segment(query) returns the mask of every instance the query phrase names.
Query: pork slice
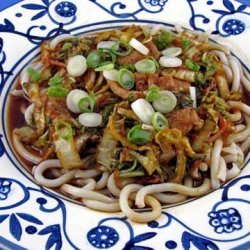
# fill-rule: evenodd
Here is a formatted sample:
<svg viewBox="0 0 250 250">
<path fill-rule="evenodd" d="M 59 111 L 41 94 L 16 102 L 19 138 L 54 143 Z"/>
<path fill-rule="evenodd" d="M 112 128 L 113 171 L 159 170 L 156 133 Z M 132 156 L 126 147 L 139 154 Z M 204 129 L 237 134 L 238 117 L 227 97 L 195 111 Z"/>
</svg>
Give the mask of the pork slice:
<svg viewBox="0 0 250 250">
<path fill-rule="evenodd" d="M 156 45 L 155 46 L 154 42 L 151 41 L 145 44 L 145 46 L 149 49 L 150 53 L 148 53 L 156 59 L 159 59 L 161 55 L 161 53 L 158 49 Z"/>
<path fill-rule="evenodd" d="M 148 90 L 149 86 L 153 84 L 156 85 L 158 84 L 158 74 L 151 74 L 139 73 L 135 73 L 135 80 L 136 90 L 140 91 L 144 91 Z"/>
<path fill-rule="evenodd" d="M 45 115 L 51 118 L 51 120 L 62 119 L 62 120 L 71 121 L 72 119 L 70 112 L 69 112 L 67 107 L 65 98 L 55 97 L 51 98 L 47 98 L 45 108 Z"/>
<path fill-rule="evenodd" d="M 127 56 L 123 57 L 119 57 L 118 59 L 118 63 L 119 65 L 134 64 L 138 61 L 139 61 L 145 58 L 146 56 L 135 50 L 134 50 Z"/>
<path fill-rule="evenodd" d="M 159 77 L 158 84 L 155 84 L 162 90 L 166 90 L 179 92 L 188 93 L 189 91 L 189 89 L 190 83 L 183 81 L 175 79 L 170 75 L 166 74 L 168 75 L 166 75 Z"/>
<path fill-rule="evenodd" d="M 168 120 L 169 122 L 170 127 L 173 128 L 179 129 L 182 133 L 184 135 L 185 135 L 189 132 L 195 127 L 196 128 L 201 127 L 203 124 L 203 120 L 201 119 L 200 118 L 196 112 L 192 107 L 184 107 L 184 108 L 176 110 L 174 110 Z"/>
</svg>

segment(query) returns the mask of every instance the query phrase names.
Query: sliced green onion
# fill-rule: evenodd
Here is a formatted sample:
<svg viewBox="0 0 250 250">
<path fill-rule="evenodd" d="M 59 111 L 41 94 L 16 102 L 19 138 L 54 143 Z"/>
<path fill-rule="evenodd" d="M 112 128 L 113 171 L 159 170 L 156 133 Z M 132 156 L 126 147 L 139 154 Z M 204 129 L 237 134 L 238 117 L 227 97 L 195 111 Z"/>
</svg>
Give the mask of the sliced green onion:
<svg viewBox="0 0 250 250">
<path fill-rule="evenodd" d="M 171 43 L 173 39 L 173 37 L 172 33 L 169 32 L 165 30 L 161 30 L 159 34 L 159 40 L 165 41 L 167 44 Z"/>
<path fill-rule="evenodd" d="M 120 173 L 125 173 L 133 171 L 136 167 L 137 165 L 137 160 L 134 160 L 133 164 L 128 168 L 124 169 L 122 169 L 128 165 L 128 164 L 119 165 L 118 168 L 120 169 Z"/>
<path fill-rule="evenodd" d="M 123 178 L 129 178 L 143 176 L 146 174 L 144 172 L 141 168 L 140 170 L 136 170 L 131 172 L 125 173 L 120 173 L 120 177 Z"/>
<path fill-rule="evenodd" d="M 41 78 L 41 77 L 38 71 L 37 72 L 34 68 L 30 67 L 27 69 L 27 71 L 32 82 L 38 82 Z"/>
<path fill-rule="evenodd" d="M 200 67 L 200 65 L 195 62 L 194 61 L 190 59 L 186 59 L 185 62 L 186 67 L 187 67 L 192 70 L 196 72 L 199 71 Z"/>
<path fill-rule="evenodd" d="M 137 71 L 138 72 L 143 73 L 147 73 L 152 74 L 156 72 L 157 68 L 157 67 L 154 61 L 150 59 L 145 59 L 141 60 L 135 63 L 135 67 Z"/>
<path fill-rule="evenodd" d="M 171 33 L 167 31 L 161 30 L 158 36 L 158 39 L 155 40 L 156 46 L 157 46 L 159 50 L 163 50 L 166 46 L 172 42 L 173 38 L 172 34 Z"/>
<path fill-rule="evenodd" d="M 151 141 L 152 137 L 152 133 L 146 130 L 143 130 L 141 127 L 141 125 L 137 125 L 135 126 L 129 130 L 127 137 L 127 138 L 129 141 L 138 145 L 143 145 L 148 142 Z"/>
<path fill-rule="evenodd" d="M 159 96 L 159 93 L 160 89 L 155 85 L 151 85 L 148 90 L 146 96 L 146 100 L 150 102 L 152 102 L 156 100 Z"/>
<path fill-rule="evenodd" d="M 62 120 L 57 120 L 55 123 L 55 129 L 56 135 L 57 133 L 60 138 L 68 141 L 72 139 L 73 137 L 73 132 L 72 128 L 70 124 Z"/>
<path fill-rule="evenodd" d="M 164 115 L 163 115 L 159 112 L 155 112 L 152 119 L 152 123 L 154 128 L 158 131 L 159 131 L 167 127 L 168 127 L 168 122 Z"/>
<path fill-rule="evenodd" d="M 93 51 L 91 52 L 90 52 L 86 59 L 87 64 L 88 68 L 96 68 L 98 65 L 100 61 L 101 56 L 100 55 L 97 51 Z"/>
<path fill-rule="evenodd" d="M 117 55 L 122 56 L 126 56 L 130 54 L 132 50 L 132 47 L 128 44 L 122 41 L 117 41 L 112 47 L 111 49 L 113 53 L 115 53 Z"/>
<path fill-rule="evenodd" d="M 67 42 L 65 43 L 64 43 L 61 49 L 62 52 L 66 52 L 67 51 L 73 47 L 73 44 L 71 42 Z"/>
<path fill-rule="evenodd" d="M 50 86 L 47 90 L 47 92 L 48 96 L 55 97 L 66 97 L 68 95 L 69 91 L 69 90 L 63 87 L 59 86 Z"/>
<path fill-rule="evenodd" d="M 159 112 L 163 113 L 163 114 L 171 112 L 175 107 L 177 104 L 177 100 L 175 96 L 172 92 L 165 90 L 164 91 L 160 91 L 159 96 L 153 103 L 153 107 Z"/>
<path fill-rule="evenodd" d="M 80 99 L 78 103 L 78 107 L 80 111 L 80 112 L 85 113 L 93 112 L 95 104 L 95 97 L 93 93 L 91 93 L 86 97 L 84 97 Z"/>
<path fill-rule="evenodd" d="M 190 45 L 190 41 L 186 39 L 183 39 L 181 42 L 182 46 L 184 49 L 188 47 Z"/>
<path fill-rule="evenodd" d="M 110 70 L 114 69 L 114 64 L 110 62 L 105 62 L 107 63 L 104 63 L 100 66 L 95 69 L 95 71 L 101 71 Z"/>
<path fill-rule="evenodd" d="M 179 47 L 170 47 L 168 48 L 164 49 L 166 50 L 161 51 L 162 55 L 170 57 L 174 57 L 178 56 L 182 54 L 182 49 Z"/>
<path fill-rule="evenodd" d="M 100 63 L 113 62 L 111 63 L 115 64 L 116 60 L 117 59 L 116 54 L 113 53 L 111 49 L 101 48 L 99 48 L 98 50 L 98 54 L 99 53 L 101 58 L 100 59 Z M 101 66 L 100 64 L 99 66 Z"/>
<path fill-rule="evenodd" d="M 118 72 L 118 83 L 124 88 L 129 90 L 133 88 L 134 86 L 134 74 L 130 71 L 126 69 L 120 69 Z"/>
<path fill-rule="evenodd" d="M 60 85 L 63 81 L 63 79 L 58 72 L 57 74 L 56 74 L 51 78 L 49 79 L 49 83 L 47 83 L 51 86 L 56 86 Z"/>
</svg>

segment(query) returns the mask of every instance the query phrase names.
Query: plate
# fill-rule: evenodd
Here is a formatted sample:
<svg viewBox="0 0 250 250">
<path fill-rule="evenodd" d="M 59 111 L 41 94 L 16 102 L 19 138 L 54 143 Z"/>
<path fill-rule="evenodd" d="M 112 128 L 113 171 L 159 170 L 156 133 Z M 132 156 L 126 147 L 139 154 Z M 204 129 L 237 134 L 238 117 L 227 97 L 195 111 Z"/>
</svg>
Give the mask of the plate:
<svg viewBox="0 0 250 250">
<path fill-rule="evenodd" d="M 13 152 L 9 142 L 6 130 L 6 104 L 8 95 L 17 75 L 35 58 L 38 53 L 39 44 L 43 41 L 61 33 L 69 32 L 78 35 L 111 27 L 117 27 L 127 24 L 161 24 L 171 27 L 176 23 L 199 31 L 210 30 L 217 41 L 230 46 L 247 69 L 250 64 L 250 48 L 249 44 L 250 30 L 250 5 L 248 0 L 235 1 L 223 0 L 212 1 L 208 0 L 179 0 L 176 7 L 177 0 L 122 0 L 118 1 L 92 0 L 42 0 L 30 1 L 10 0 L 0 2 L 0 85 L 1 93 L 0 170 L 0 247 L 4 249 L 123 249 L 129 250 L 172 249 L 197 249 L 201 250 L 214 249 L 250 249 L 250 225 L 249 221 L 250 213 L 250 164 L 246 164 L 240 176 L 223 186 L 219 190 L 212 192 L 204 197 L 178 205 L 164 208 L 161 216 L 158 220 L 145 224 L 133 223 L 121 213 L 112 214 L 96 212 L 67 200 L 50 190 L 44 189 L 34 183 L 29 173 L 24 170 Z"/>
</svg>

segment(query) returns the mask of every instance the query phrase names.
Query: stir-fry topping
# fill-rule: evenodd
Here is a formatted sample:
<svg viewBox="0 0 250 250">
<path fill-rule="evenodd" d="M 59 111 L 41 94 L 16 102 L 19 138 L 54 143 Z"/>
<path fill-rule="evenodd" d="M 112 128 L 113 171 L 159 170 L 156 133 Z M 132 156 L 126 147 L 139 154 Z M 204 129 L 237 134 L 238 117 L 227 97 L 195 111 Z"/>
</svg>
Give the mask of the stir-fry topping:
<svg viewBox="0 0 250 250">
<path fill-rule="evenodd" d="M 86 171 L 92 171 L 90 176 L 96 184 L 95 193 L 107 187 L 114 196 L 125 186 L 135 183 L 145 186 L 152 184 L 172 184 L 161 191 L 182 195 L 182 199 L 192 196 L 203 194 L 225 182 L 232 175 L 228 174 L 235 165 L 239 169 L 243 163 L 244 156 L 248 150 L 250 131 L 250 109 L 245 103 L 248 88 L 240 85 L 240 80 L 234 77 L 230 82 L 224 64 L 218 55 L 218 50 L 231 60 L 231 56 L 226 49 L 205 39 L 198 39 L 196 35 L 188 31 L 178 33 L 162 28 L 154 32 L 147 27 L 127 26 L 121 28 L 94 34 L 90 36 L 76 37 L 69 35 L 63 35 L 51 41 L 44 42 L 41 47 L 41 56 L 38 60 L 42 67 L 38 67 L 35 62 L 27 68 L 28 80 L 20 83 L 30 103 L 25 111 L 25 123 L 15 125 L 13 140 L 19 154 L 30 161 L 40 159 L 44 162 L 57 159 L 60 172 L 48 170 L 54 179 L 61 177 L 68 181 L 59 184 L 64 192 L 85 202 L 84 191 L 79 197 L 69 186 L 74 185 L 79 188 L 81 176 L 88 176 Z M 158 204 L 158 191 L 151 191 L 157 194 L 148 204 Z M 31 157 L 35 149 L 41 158 Z M 226 67 L 233 72 L 238 69 L 231 68 L 228 61 Z M 239 123 L 242 127 L 242 134 L 237 134 Z M 42 181 L 38 177 L 37 181 L 46 186 L 46 182 Z M 249 84 L 249 80 L 244 76 L 244 84 Z M 114 201 L 116 207 L 126 207 Z M 187 187 L 187 180 L 191 181 L 191 187 Z M 33 171 L 40 171 L 40 164 Z M 196 190 L 201 185 L 203 192 Z M 163 193 L 164 198 L 170 193 Z M 240 66 L 237 62 L 231 65 Z M 240 68 L 239 75 L 244 72 Z"/>
</svg>

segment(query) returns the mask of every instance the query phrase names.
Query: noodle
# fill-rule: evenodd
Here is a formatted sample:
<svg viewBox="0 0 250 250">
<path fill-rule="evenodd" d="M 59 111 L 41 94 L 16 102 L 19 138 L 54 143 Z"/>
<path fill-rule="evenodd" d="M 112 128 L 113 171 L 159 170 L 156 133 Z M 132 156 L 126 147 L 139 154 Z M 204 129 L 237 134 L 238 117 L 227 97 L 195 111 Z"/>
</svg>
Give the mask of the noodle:
<svg viewBox="0 0 250 250">
<path fill-rule="evenodd" d="M 236 57 L 232 57 L 229 59 L 229 63 L 231 67 L 233 74 L 233 81 L 231 91 L 238 91 L 240 86 L 240 71 L 239 66 L 236 59 L 234 58 Z"/>
<path fill-rule="evenodd" d="M 114 199 L 99 193 L 94 191 L 86 190 L 85 190 L 83 186 L 83 188 L 79 188 L 69 184 L 64 184 L 61 186 L 61 190 L 66 193 L 74 196 L 80 198 L 95 200 L 103 202 L 110 203 L 116 202 L 116 200 Z"/>
<path fill-rule="evenodd" d="M 211 184 L 213 189 L 218 189 L 220 185 L 220 183 L 217 177 L 218 170 L 219 168 L 219 164 L 220 156 L 223 144 L 223 141 L 221 139 L 217 139 L 215 142 L 214 147 L 212 152 L 211 163 L 210 170 L 211 180 Z"/>
<path fill-rule="evenodd" d="M 205 179 L 202 185 L 198 187 L 187 187 L 179 184 L 169 183 L 157 184 L 140 188 L 141 189 L 137 192 L 135 204 L 140 208 L 146 207 L 145 206 L 145 197 L 150 194 L 158 193 L 163 192 L 175 192 L 183 194 L 190 196 L 199 196 L 206 193 L 210 190 L 211 186 L 210 181 L 209 179 Z"/>
<path fill-rule="evenodd" d="M 21 72 L 17 85 L 11 92 L 9 114 L 10 132 L 15 150 L 31 170 L 36 182 L 44 187 L 55 188 L 68 197 L 85 206 L 98 211 L 111 212 L 121 211 L 133 221 L 143 223 L 157 219 L 161 213 L 163 204 L 173 204 L 204 195 L 239 174 L 250 148 L 250 108 L 248 104 L 250 85 L 250 75 L 237 58 L 232 55 L 226 46 L 214 43 L 209 40 L 210 32 L 189 31 L 177 25 L 173 28 L 168 29 L 163 25 L 148 27 L 132 25 L 80 37 L 67 34 L 62 34 L 41 44 L 41 55 Z M 152 210 L 146 213 L 134 210 L 145 207 Z"/>
<path fill-rule="evenodd" d="M 44 177 L 44 173 L 47 169 L 52 168 L 60 168 L 60 164 L 59 160 L 48 160 L 42 162 L 38 165 L 33 168 L 32 172 L 36 181 L 37 182 L 42 185 L 48 187 L 53 188 L 58 187 L 67 182 L 73 178 L 76 172 L 76 170 L 72 170 L 64 174 L 63 175 L 52 180 Z"/>
<path fill-rule="evenodd" d="M 139 190 L 141 190 L 142 186 L 137 184 L 131 184 L 126 186 L 122 189 L 119 200 L 121 211 L 132 220 L 142 223 L 148 222 L 154 220 L 160 216 L 161 212 L 161 206 L 159 202 L 154 198 L 150 196 L 146 196 L 145 198 L 145 202 L 152 207 L 152 211 L 143 213 L 136 212 L 132 209 L 130 208 L 129 203 L 129 198 L 130 194 Z"/>
</svg>

